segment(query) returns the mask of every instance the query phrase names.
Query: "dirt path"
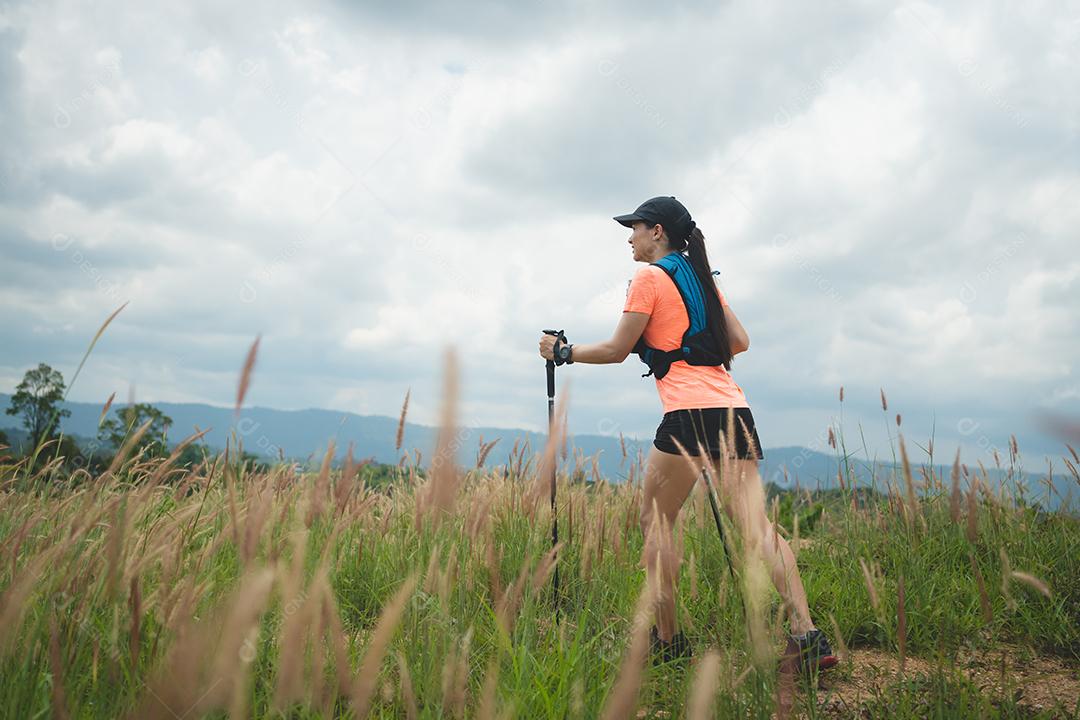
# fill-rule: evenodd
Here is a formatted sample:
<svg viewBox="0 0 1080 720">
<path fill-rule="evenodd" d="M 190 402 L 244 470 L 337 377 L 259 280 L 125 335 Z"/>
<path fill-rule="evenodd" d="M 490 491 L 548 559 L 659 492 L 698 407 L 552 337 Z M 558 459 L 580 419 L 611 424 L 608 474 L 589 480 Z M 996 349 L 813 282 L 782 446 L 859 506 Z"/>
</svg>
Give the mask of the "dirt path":
<svg viewBox="0 0 1080 720">
<path fill-rule="evenodd" d="M 1044 711 L 1063 706 L 1069 711 L 1074 709 L 1080 696 L 1080 666 L 1067 664 L 1059 657 L 1033 656 L 1021 647 L 1002 646 L 990 651 L 961 653 L 957 660 L 957 667 L 987 696 L 1000 699 L 1010 691 L 1017 703 L 1026 709 L 1036 712 Z M 895 684 L 899 677 L 898 656 L 872 649 L 857 649 L 851 652 L 851 658 L 839 668 L 823 677 L 821 683 L 821 706 L 830 716 L 856 716 L 861 705 L 875 697 L 875 692 Z M 907 658 L 905 672 L 907 676 L 930 675 L 933 671 L 932 664 L 919 658 Z M 1074 717 L 1070 711 L 1060 717 Z"/>
</svg>

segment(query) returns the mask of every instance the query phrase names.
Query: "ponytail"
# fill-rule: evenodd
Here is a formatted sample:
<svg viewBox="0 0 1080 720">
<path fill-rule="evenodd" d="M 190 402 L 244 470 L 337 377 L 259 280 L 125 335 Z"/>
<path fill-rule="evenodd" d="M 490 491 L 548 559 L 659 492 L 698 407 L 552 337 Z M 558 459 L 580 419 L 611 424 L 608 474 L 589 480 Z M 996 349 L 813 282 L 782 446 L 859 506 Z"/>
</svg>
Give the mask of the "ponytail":
<svg viewBox="0 0 1080 720">
<path fill-rule="evenodd" d="M 718 353 L 726 370 L 730 371 L 733 358 L 730 348 L 730 344 L 726 320 L 708 258 L 703 233 L 695 225 L 685 240 L 669 244 L 672 250 L 687 250 L 690 262 L 705 292 L 710 329 L 716 341 Z"/>
</svg>

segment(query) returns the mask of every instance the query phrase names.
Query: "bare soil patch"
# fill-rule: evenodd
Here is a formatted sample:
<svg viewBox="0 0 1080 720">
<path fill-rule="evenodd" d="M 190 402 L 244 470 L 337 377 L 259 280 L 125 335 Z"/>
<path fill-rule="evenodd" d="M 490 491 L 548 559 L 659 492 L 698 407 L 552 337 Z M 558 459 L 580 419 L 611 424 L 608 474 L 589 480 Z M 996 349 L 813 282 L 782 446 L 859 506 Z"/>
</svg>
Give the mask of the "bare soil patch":
<svg viewBox="0 0 1080 720">
<path fill-rule="evenodd" d="M 1060 717 L 1072 717 L 1080 695 L 1080 664 L 1070 664 L 1058 657 L 1033 655 L 1029 650 L 1014 646 L 1001 646 L 989 651 L 964 651 L 957 657 L 957 667 L 987 698 L 1002 699 L 1011 696 L 1020 706 L 1035 713 L 1056 710 Z M 822 708 L 835 717 L 858 715 L 861 705 L 881 695 L 881 691 L 900 682 L 899 656 L 874 649 L 855 649 L 840 667 L 823 675 L 819 683 Z M 907 658 L 904 670 L 907 677 L 927 676 L 933 674 L 934 666 L 922 658 Z"/>
</svg>

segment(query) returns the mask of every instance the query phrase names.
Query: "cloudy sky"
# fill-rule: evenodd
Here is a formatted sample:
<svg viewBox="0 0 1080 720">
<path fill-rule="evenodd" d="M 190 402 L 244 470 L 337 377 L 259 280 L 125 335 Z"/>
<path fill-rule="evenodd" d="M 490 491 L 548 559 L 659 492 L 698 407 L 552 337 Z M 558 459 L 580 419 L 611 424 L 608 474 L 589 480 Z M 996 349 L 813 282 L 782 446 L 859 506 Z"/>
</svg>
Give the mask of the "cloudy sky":
<svg viewBox="0 0 1080 720">
<path fill-rule="evenodd" d="M 464 423 L 542 429 L 546 424 L 544 364 L 535 347 L 542 327 L 563 327 L 573 343 L 605 340 L 616 326 L 634 265 L 624 229 L 610 219 L 656 194 L 673 194 L 689 207 L 704 234 L 724 291 L 752 341 L 732 368 L 754 411 L 763 445 L 824 448 L 826 425 L 840 419 L 839 386 L 847 442 L 882 458 L 899 411 L 908 442 L 935 436 L 939 458 L 962 446 L 969 462 L 1016 434 L 1030 470 L 1063 448 L 1033 421 L 1037 408 L 1080 414 L 1080 258 L 1080 10 L 1075 3 L 801 3 L 492 2 L 463 6 L 419 0 L 364 3 L 75 3 L 44 0 L 0 8 L 0 391 L 10 392 L 27 368 L 45 360 L 70 378 L 95 330 L 114 308 L 131 301 L 102 339 L 71 392 L 72 399 L 101 403 L 107 397 L 230 404 L 245 352 L 257 333 L 264 338 L 249 403 L 283 409 L 320 407 L 394 416 L 411 387 L 410 420 L 436 422 L 444 347 L 453 342 L 462 354 Z M 634 355 L 621 366 L 573 365 L 558 376 L 571 389 L 571 431 L 651 436 L 662 414 L 654 383 Z"/>
</svg>

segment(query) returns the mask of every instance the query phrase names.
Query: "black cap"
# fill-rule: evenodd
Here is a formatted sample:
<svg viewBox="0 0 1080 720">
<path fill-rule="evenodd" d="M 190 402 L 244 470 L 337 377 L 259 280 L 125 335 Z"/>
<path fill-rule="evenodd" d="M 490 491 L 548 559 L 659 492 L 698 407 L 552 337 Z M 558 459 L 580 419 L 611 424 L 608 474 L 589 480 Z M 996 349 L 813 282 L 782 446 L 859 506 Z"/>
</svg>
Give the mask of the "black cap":
<svg viewBox="0 0 1080 720">
<path fill-rule="evenodd" d="M 612 218 L 626 227 L 632 227 L 634 222 L 643 221 L 653 224 L 661 224 L 671 240 L 679 240 L 687 238 L 696 226 L 685 206 L 673 196 L 658 196 L 645 201 L 632 213 Z"/>
</svg>

